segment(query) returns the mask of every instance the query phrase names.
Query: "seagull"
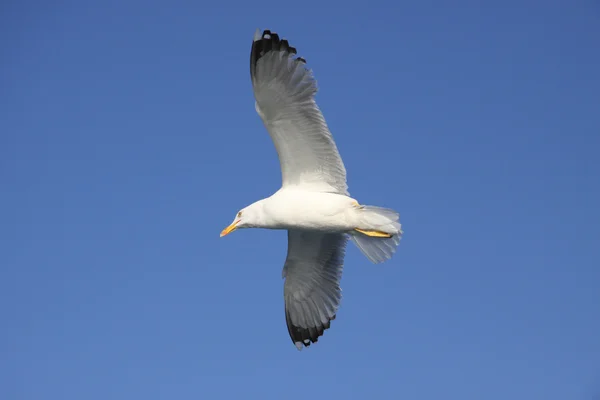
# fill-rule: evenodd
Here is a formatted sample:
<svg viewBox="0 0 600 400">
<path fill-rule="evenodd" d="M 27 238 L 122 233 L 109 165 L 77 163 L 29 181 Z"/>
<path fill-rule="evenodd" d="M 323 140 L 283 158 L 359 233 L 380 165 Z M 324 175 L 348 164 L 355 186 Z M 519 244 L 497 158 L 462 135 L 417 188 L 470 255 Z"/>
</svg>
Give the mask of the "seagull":
<svg viewBox="0 0 600 400">
<path fill-rule="evenodd" d="M 340 283 L 347 243 L 350 239 L 372 263 L 380 263 L 390 259 L 395 252 L 403 233 L 399 219 L 399 213 L 391 209 L 361 204 L 349 195 L 346 177 L 346 169 L 324 118 L 314 99 L 318 87 L 311 70 L 307 69 L 305 59 L 297 56 L 297 50 L 274 32 L 257 30 L 253 39 L 250 58 L 250 72 L 255 100 L 255 108 L 275 145 L 279 158 L 282 176 L 282 187 L 271 196 L 257 201 L 239 211 L 231 224 L 220 233 L 222 237 L 242 228 L 259 228 L 288 230 L 288 252 L 283 268 L 285 315 L 289 335 L 298 350 L 317 342 L 334 320 L 341 301 Z"/>
</svg>

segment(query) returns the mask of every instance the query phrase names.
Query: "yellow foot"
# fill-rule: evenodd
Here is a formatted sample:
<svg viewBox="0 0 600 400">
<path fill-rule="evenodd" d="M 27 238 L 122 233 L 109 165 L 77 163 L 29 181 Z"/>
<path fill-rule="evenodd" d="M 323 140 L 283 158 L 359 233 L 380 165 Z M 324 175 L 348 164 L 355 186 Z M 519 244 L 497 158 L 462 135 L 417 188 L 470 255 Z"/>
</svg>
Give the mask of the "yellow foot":
<svg viewBox="0 0 600 400">
<path fill-rule="evenodd" d="M 361 233 L 371 237 L 388 238 L 392 237 L 392 235 L 384 232 L 372 230 L 364 230 L 356 228 L 355 229 L 355 230 Z"/>
<path fill-rule="evenodd" d="M 352 202 L 352 206 L 359 209 L 363 209 L 365 207 L 361 205 L 357 202 L 359 201 L 357 201 L 356 200 Z"/>
</svg>

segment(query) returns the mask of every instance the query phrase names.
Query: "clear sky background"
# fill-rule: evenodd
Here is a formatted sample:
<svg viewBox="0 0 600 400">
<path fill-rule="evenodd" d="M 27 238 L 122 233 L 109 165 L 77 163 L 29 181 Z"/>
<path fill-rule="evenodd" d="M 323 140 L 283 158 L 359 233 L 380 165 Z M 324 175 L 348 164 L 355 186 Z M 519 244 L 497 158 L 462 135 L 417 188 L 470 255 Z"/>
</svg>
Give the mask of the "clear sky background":
<svg viewBox="0 0 600 400">
<path fill-rule="evenodd" d="M 3 1 L 0 10 L 0 399 L 305 399 L 309 398 L 590 400 L 600 392 L 600 7 L 599 1 L 405 2 L 351 1 L 236 2 L 58 1 Z M 317 97 L 347 166 L 351 194 L 361 202 L 399 209 L 406 234 L 393 260 L 374 266 L 350 244 L 342 284 L 344 298 L 336 320 L 317 344 L 299 353 L 289 339 L 284 318 L 281 272 L 286 253 L 287 235 L 282 231 L 245 230 L 220 239 L 219 233 L 242 207 L 279 189 L 280 173 L 276 152 L 255 110 L 249 75 L 249 53 L 255 28 L 274 30 L 290 40 L 314 71 L 321 89 Z"/>
</svg>

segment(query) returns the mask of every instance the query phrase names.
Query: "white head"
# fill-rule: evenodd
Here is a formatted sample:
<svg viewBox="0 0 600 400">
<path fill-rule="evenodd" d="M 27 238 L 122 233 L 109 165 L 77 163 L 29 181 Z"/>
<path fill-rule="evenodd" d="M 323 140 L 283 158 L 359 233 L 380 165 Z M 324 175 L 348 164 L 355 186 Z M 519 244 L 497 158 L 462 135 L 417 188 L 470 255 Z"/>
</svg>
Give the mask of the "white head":
<svg viewBox="0 0 600 400">
<path fill-rule="evenodd" d="M 220 235 L 221 237 L 225 236 L 234 231 L 238 229 L 260 227 L 262 224 L 264 212 L 263 211 L 263 200 L 260 200 L 244 208 L 239 211 L 231 224 L 222 231 Z"/>
</svg>

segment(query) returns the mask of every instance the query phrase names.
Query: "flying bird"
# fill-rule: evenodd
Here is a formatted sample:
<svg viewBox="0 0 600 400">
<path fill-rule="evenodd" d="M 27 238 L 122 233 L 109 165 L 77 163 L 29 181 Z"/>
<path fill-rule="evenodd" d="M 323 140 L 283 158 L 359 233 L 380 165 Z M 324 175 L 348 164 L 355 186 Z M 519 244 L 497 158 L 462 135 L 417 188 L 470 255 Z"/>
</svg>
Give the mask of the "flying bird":
<svg viewBox="0 0 600 400">
<path fill-rule="evenodd" d="M 255 108 L 273 141 L 279 158 L 282 176 L 282 186 L 277 192 L 240 210 L 230 225 L 221 232 L 221 237 L 241 228 L 262 228 L 288 230 L 288 252 L 283 269 L 284 287 L 285 315 L 289 335 L 298 350 L 317 342 L 336 315 L 341 299 L 340 282 L 347 243 L 350 239 L 371 262 L 379 263 L 390 259 L 396 250 L 403 233 L 397 212 L 391 209 L 361 204 L 349 195 L 346 179 L 346 170 L 325 120 L 314 98 L 317 91 L 317 85 L 312 73 L 305 65 L 305 59 L 297 56 L 297 50 L 274 32 L 257 30 L 254 36 L 250 58 L 250 72 L 255 100 Z"/>
</svg>

